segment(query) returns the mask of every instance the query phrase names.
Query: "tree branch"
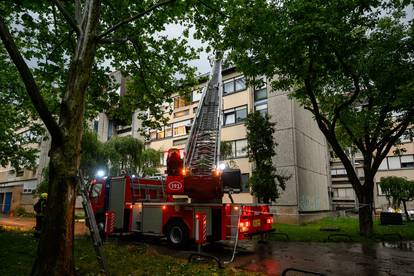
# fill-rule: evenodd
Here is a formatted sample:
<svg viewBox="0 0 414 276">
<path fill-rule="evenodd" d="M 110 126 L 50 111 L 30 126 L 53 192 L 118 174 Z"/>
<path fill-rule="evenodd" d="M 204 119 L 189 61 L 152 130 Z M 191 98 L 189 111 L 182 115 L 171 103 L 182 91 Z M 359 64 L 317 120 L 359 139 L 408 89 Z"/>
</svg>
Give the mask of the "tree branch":
<svg viewBox="0 0 414 276">
<path fill-rule="evenodd" d="M 98 38 L 101 39 L 120 28 L 120 27 L 141 17 L 148 14 L 153 11 L 160 7 L 164 6 L 171 3 L 175 2 L 177 0 L 167 0 L 160 2 L 152 6 L 146 10 L 142 12 L 136 14 L 118 23 L 111 27 L 107 30 L 102 33 L 103 34 L 98 35 Z"/>
<path fill-rule="evenodd" d="M 82 16 L 82 9 L 80 0 L 75 0 L 75 19 L 78 24 L 81 22 Z"/>
<path fill-rule="evenodd" d="M 332 121 L 333 126 L 335 126 L 336 122 L 337 121 L 340 114 L 340 112 L 344 107 L 348 106 L 354 102 L 357 98 L 359 95 L 361 91 L 359 83 L 359 76 L 352 71 L 351 69 L 345 62 L 337 50 L 332 45 L 332 48 L 334 52 L 336 57 L 346 72 L 347 73 L 351 76 L 355 88 L 354 92 L 350 98 L 346 101 L 341 104 L 336 108 L 334 110 L 334 117 Z"/>
<path fill-rule="evenodd" d="M 46 126 L 53 139 L 57 141 L 61 141 L 62 137 L 61 130 L 48 109 L 41 95 L 38 87 L 29 68 L 21 55 L 19 50 L 16 45 L 6 25 L 2 16 L 0 16 L 0 36 L 3 43 L 13 62 L 17 68 L 24 83 L 27 92 L 30 98 L 40 117 Z"/>
<path fill-rule="evenodd" d="M 61 2 L 58 0 L 52 0 L 62 14 L 64 18 L 65 18 L 67 22 L 75 32 L 79 35 L 81 32 L 81 30 L 78 25 L 74 18 L 72 18 L 72 17 L 66 9 L 62 2 Z"/>
<path fill-rule="evenodd" d="M 386 156 L 390 150 L 392 146 L 394 146 L 398 139 L 405 131 L 410 123 L 409 124 L 409 120 L 405 121 L 399 125 L 400 129 L 398 130 L 394 136 L 390 136 L 390 139 L 388 143 L 384 144 L 383 144 L 381 149 L 378 149 L 376 157 L 374 159 L 373 166 L 371 166 L 375 169 L 378 169 L 382 161 Z M 397 128 L 398 127 L 394 128 L 396 130 Z"/>
</svg>

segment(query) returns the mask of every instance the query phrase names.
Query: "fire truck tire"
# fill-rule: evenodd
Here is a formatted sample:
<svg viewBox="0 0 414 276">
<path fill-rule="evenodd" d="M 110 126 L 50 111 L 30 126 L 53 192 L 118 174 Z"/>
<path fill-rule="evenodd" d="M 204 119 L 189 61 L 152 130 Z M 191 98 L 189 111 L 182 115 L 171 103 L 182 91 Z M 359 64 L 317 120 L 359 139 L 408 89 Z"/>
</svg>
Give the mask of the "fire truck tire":
<svg viewBox="0 0 414 276">
<path fill-rule="evenodd" d="M 178 220 L 173 220 L 168 224 L 166 234 L 167 240 L 170 246 L 177 248 L 181 248 L 187 245 L 189 240 L 189 235 L 187 226 L 182 221 Z"/>
</svg>

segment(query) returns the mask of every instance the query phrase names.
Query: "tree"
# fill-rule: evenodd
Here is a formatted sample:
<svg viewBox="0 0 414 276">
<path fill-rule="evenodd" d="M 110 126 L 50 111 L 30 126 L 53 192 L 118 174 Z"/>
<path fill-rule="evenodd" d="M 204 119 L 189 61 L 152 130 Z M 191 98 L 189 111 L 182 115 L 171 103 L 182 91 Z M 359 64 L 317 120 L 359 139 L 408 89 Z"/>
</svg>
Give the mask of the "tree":
<svg viewBox="0 0 414 276">
<path fill-rule="evenodd" d="M 107 142 L 105 144 L 105 150 L 107 158 L 110 163 L 110 175 L 120 175 L 123 171 L 128 174 L 132 174 L 137 172 L 138 167 L 140 167 L 141 157 L 144 148 L 144 144 L 140 140 L 136 139 L 131 136 L 122 137 L 117 136 L 112 138 Z"/>
<path fill-rule="evenodd" d="M 98 169 L 107 169 L 107 158 L 104 147 L 104 144 L 98 140 L 96 133 L 88 129 L 84 129 L 81 146 L 81 155 L 80 168 L 83 172 L 83 175 L 90 179 L 94 177 Z"/>
<path fill-rule="evenodd" d="M 185 37 L 178 39 L 171 39 L 161 33 L 167 24 L 175 23 L 184 18 L 188 5 L 193 5 L 192 1 L 166 0 L 154 4 L 153 1 L 120 1 L 80 0 L 63 2 L 59 0 L 43 1 L 8 1 L 0 3 L 0 37 L 11 62 L 15 65 L 30 101 L 51 136 L 51 142 L 49 170 L 48 204 L 44 227 L 38 246 L 36 260 L 33 265 L 32 275 L 74 275 L 73 245 L 74 239 L 74 210 L 79 167 L 84 116 L 95 113 L 91 109 L 105 107 L 114 83 L 107 76 L 111 67 L 122 71 L 123 75 L 131 77 L 131 88 L 127 94 L 131 101 L 130 108 L 140 108 L 148 111 L 156 119 L 161 116 L 159 107 L 164 100 L 194 79 L 194 69 L 185 63 L 194 57 L 195 52 L 188 48 Z"/>
<path fill-rule="evenodd" d="M 389 203 L 392 198 L 392 207 L 395 209 L 399 208 L 400 204 L 403 203 L 404 212 L 408 222 L 410 219 L 409 215 L 407 211 L 406 202 L 414 199 L 414 181 L 410 181 L 405 178 L 393 176 L 387 177 L 381 177 L 380 182 L 381 191 L 385 194 L 387 198 Z"/>
<path fill-rule="evenodd" d="M 308 1 L 304 0 L 272 1 L 259 0 L 253 1 L 230 0 L 222 2 L 209 2 L 210 6 L 221 7 L 216 8 L 217 12 L 201 12 L 201 16 L 196 16 L 199 36 L 212 40 L 217 48 L 229 50 L 229 57 L 239 69 L 252 79 L 257 76 L 265 75 L 270 80 L 274 91 L 287 90 L 308 110 L 312 113 L 320 129 L 345 168 L 360 205 L 359 214 L 360 233 L 364 235 L 372 234 L 373 228 L 372 208 L 373 200 L 374 177 L 382 161 L 414 119 L 414 66 L 413 61 L 414 43 L 413 38 L 414 30 L 413 21 L 408 21 L 404 9 L 412 9 L 408 1 Z M 364 181 L 358 177 L 345 150 L 350 146 L 355 146 L 361 152 L 364 159 Z M 215 20 L 209 21 L 212 16 L 216 16 Z M 209 27 L 203 28 L 206 23 Z"/>
<path fill-rule="evenodd" d="M 159 151 L 151 148 L 147 148 L 142 151 L 142 152 L 140 156 L 140 163 L 137 172 L 140 175 L 144 177 L 147 176 L 152 176 L 158 173 L 159 173 L 158 168 L 160 165 L 161 158 L 163 153 Z"/>
<path fill-rule="evenodd" d="M 39 150 L 29 145 L 34 144 L 39 142 L 43 135 L 44 131 L 37 119 L 36 113 L 31 106 L 30 100 L 25 92 L 23 84 L 18 77 L 18 73 L 13 65 L 4 53 L 4 47 L 0 46 L 0 137 L 0 165 L 4 167 L 10 164 L 16 171 L 25 168 L 34 168 L 36 165 L 36 158 Z M 27 121 L 32 121 L 32 124 L 28 124 Z"/>
<path fill-rule="evenodd" d="M 279 196 L 279 187 L 284 191 L 286 182 L 290 177 L 285 176 L 277 173 L 277 170 L 274 166 L 272 158 L 276 155 L 275 148 L 278 144 L 275 143 L 273 135 L 275 131 L 274 129 L 275 123 L 271 122 L 268 114 L 262 116 L 258 111 L 248 114 L 247 119 L 245 124 L 247 132 L 247 147 L 249 160 L 254 162 L 254 166 L 251 177 L 249 180 L 251 187 L 252 194 L 256 196 L 260 200 L 266 203 L 276 200 Z"/>
</svg>

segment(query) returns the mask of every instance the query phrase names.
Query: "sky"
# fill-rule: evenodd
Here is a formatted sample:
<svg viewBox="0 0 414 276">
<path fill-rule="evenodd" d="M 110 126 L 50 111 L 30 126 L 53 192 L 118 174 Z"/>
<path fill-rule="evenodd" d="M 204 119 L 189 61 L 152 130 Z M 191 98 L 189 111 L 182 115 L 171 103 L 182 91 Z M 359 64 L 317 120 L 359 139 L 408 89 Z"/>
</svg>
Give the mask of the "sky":
<svg viewBox="0 0 414 276">
<path fill-rule="evenodd" d="M 209 73 L 211 68 L 208 58 L 209 54 L 204 51 L 199 54 L 198 59 L 194 60 L 191 62 L 189 64 L 197 68 L 198 75 Z M 166 34 L 171 38 L 180 38 L 182 35 L 184 28 L 183 26 L 176 24 L 173 24 L 166 26 L 165 34 Z M 204 43 L 203 43 L 199 40 L 193 38 L 194 30 L 193 28 L 189 33 L 188 44 L 195 48 L 205 47 L 208 45 Z"/>
</svg>

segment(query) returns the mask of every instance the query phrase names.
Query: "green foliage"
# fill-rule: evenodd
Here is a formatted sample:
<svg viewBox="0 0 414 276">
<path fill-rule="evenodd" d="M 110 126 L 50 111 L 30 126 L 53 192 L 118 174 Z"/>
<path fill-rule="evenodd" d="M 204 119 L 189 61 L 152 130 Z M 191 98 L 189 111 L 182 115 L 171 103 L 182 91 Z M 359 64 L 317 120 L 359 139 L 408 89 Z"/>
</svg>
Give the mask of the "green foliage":
<svg viewBox="0 0 414 276">
<path fill-rule="evenodd" d="M 232 143 L 228 141 L 221 141 L 220 146 L 220 151 L 221 159 L 224 160 L 225 160 L 230 157 L 233 156 L 232 145 Z"/>
<path fill-rule="evenodd" d="M 159 167 L 161 158 L 161 152 L 153 149 L 145 149 L 143 142 L 131 136 L 120 137 L 118 136 L 112 138 L 104 144 L 104 148 L 107 164 L 110 165 L 110 175 L 120 175 L 123 171 L 128 174 L 137 174 L 143 176 L 153 175 L 158 172 L 157 168 Z"/>
<path fill-rule="evenodd" d="M 161 156 L 162 158 L 162 152 L 159 151 L 151 148 L 148 148 L 143 150 L 141 154 L 140 159 L 138 170 L 138 174 L 144 176 L 149 176 L 157 174 L 159 172 L 157 168 L 160 166 Z"/>
<path fill-rule="evenodd" d="M 275 154 L 275 148 L 277 144 L 274 140 L 273 136 L 275 123 L 270 122 L 270 118 L 267 114 L 263 116 L 258 112 L 253 112 L 248 115 L 245 123 L 247 131 L 248 154 L 250 161 L 254 161 L 254 167 L 249 181 L 253 195 L 267 203 L 270 201 L 275 201 L 279 196 L 279 187 L 284 191 L 286 182 L 291 177 L 288 177 L 278 173 L 273 163 L 272 159 Z"/>
<path fill-rule="evenodd" d="M 83 172 L 85 177 L 92 178 L 96 175 L 95 174 L 98 169 L 106 169 L 107 165 L 107 158 L 104 146 L 104 144 L 98 140 L 96 133 L 89 129 L 84 129 L 81 147 L 81 161 L 80 168 Z"/>
<path fill-rule="evenodd" d="M 140 164 L 140 158 L 139 158 L 142 153 L 144 146 L 142 142 L 130 136 L 121 137 L 117 136 L 112 138 L 105 144 L 105 148 L 106 154 L 110 163 L 111 175 L 119 175 L 123 171 L 128 174 L 135 173 Z"/>
<path fill-rule="evenodd" d="M 44 131 L 40 124 L 36 121 L 37 117 L 34 111 L 29 98 L 26 94 L 22 83 L 19 78 L 16 70 L 13 65 L 4 53 L 4 48 L 0 44 L 0 137 L 0 165 L 4 167 L 9 164 L 16 170 L 23 168 L 34 168 L 36 165 L 36 161 L 38 150 L 30 146 L 30 144 L 35 144 L 41 141 Z M 29 124 L 30 120 L 33 124 Z"/>
<path fill-rule="evenodd" d="M 382 191 L 386 196 L 388 200 L 392 200 L 392 208 L 398 209 L 402 201 L 403 200 L 408 201 L 414 198 L 414 181 L 410 181 L 402 177 L 391 176 L 387 177 L 382 177 L 379 183 Z"/>
</svg>

